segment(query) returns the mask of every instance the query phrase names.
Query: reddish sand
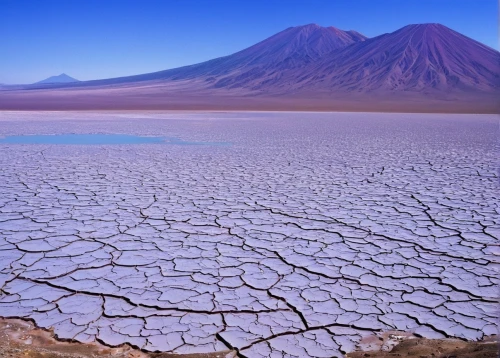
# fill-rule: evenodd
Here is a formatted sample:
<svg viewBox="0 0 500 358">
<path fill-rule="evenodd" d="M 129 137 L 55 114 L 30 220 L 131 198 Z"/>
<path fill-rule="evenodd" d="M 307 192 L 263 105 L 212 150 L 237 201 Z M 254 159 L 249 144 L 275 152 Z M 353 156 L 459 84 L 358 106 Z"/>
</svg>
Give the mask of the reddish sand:
<svg viewBox="0 0 500 358">
<path fill-rule="evenodd" d="M 54 338 L 52 332 L 36 328 L 32 323 L 25 321 L 13 319 L 4 319 L 0 318 L 0 357 L 11 358 L 92 358 L 96 357 L 107 358 L 171 358 L 178 357 L 180 355 L 164 353 L 145 353 L 125 345 L 115 348 L 111 348 L 98 343 L 86 344 L 75 342 L 59 341 Z M 234 354 L 228 351 L 219 353 L 207 354 L 192 354 L 182 355 L 183 358 L 233 358 Z"/>
<path fill-rule="evenodd" d="M 471 95 L 458 95 L 447 98 L 441 98 L 437 95 L 425 95 L 410 93 L 371 94 L 367 93 L 311 94 L 306 93 L 287 96 L 249 94 L 241 91 L 229 91 L 225 90 L 192 92 L 179 84 L 161 85 L 152 83 L 139 88 L 116 87 L 85 89 L 21 90 L 20 91 L 0 91 L 0 110 L 222 110 L 293 111 L 335 111 L 358 112 L 397 112 L 420 113 L 500 113 L 500 102 L 495 94 Z"/>
<path fill-rule="evenodd" d="M 125 345 L 117 348 L 109 348 L 98 343 L 90 344 L 83 344 L 75 342 L 62 342 L 55 339 L 51 332 L 36 328 L 29 322 L 20 320 L 0 318 L 0 357 L 17 358 L 90 358 L 102 357 L 107 358 L 172 358 L 176 357 L 193 358 L 235 358 L 235 353 L 225 352 L 210 354 L 198 354 L 178 355 L 163 353 L 144 353 Z M 495 336 L 488 340 L 480 342 L 468 342 L 451 339 L 436 340 L 420 339 L 412 339 L 404 340 L 394 347 L 390 352 L 381 351 L 356 352 L 347 354 L 347 358 L 369 357 L 374 358 L 411 357 L 418 358 L 425 357 L 446 358 L 450 357 L 471 358 L 496 358 L 498 354 L 498 343 Z"/>
</svg>

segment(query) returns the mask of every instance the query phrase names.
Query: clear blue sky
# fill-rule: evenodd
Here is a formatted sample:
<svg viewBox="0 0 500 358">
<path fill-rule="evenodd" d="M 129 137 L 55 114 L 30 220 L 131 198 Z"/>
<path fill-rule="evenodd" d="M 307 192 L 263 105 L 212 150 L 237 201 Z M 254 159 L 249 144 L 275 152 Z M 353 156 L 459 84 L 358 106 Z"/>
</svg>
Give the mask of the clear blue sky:
<svg viewBox="0 0 500 358">
<path fill-rule="evenodd" d="M 31 83 L 63 72 L 80 80 L 106 78 L 150 72 L 196 63 L 236 52 L 288 27 L 312 23 L 324 26 L 334 26 L 344 30 L 354 29 L 370 37 L 392 31 L 411 23 L 438 22 L 498 50 L 498 0 L 0 0 L 0 83 Z"/>
</svg>

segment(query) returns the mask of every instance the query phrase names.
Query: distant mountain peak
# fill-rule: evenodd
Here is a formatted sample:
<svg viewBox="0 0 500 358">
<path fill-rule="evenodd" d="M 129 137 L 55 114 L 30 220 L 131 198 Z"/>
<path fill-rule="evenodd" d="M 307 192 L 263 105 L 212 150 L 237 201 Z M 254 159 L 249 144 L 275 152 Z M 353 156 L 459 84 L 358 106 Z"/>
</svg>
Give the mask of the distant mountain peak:
<svg viewBox="0 0 500 358">
<path fill-rule="evenodd" d="M 311 29 L 316 29 L 321 28 L 323 27 L 315 23 L 311 23 L 309 24 L 308 24 L 296 26 L 294 28 Z"/>
<path fill-rule="evenodd" d="M 313 23 L 289 28 L 274 35 L 249 48 L 249 49 L 266 47 L 269 49 L 275 48 L 287 52 L 293 50 L 316 57 L 316 55 L 320 56 L 324 54 L 344 47 L 359 41 L 363 41 L 366 37 L 358 33 L 353 37 L 354 33 L 341 30 L 332 26 L 324 27 Z"/>
<path fill-rule="evenodd" d="M 439 23 L 422 23 L 418 24 L 410 24 L 403 27 L 400 29 L 411 28 L 421 28 L 440 29 L 450 29 L 447 27 Z"/>
<path fill-rule="evenodd" d="M 307 75 L 302 76 L 307 79 L 300 86 L 312 88 L 319 87 L 344 91 L 407 91 L 445 93 L 452 91 L 473 92 L 483 91 L 488 92 L 500 90 L 500 53 L 443 25 L 435 23 L 408 25 L 394 32 L 359 42 L 329 56 L 309 71 Z"/>
<path fill-rule="evenodd" d="M 407 25 L 394 32 L 398 33 L 396 32 L 418 31 L 429 32 L 427 31 L 434 32 L 455 32 L 455 31 L 449 28 L 444 25 L 437 23 L 423 23 L 421 24 L 413 24 Z"/>
<path fill-rule="evenodd" d="M 80 81 L 76 79 L 71 77 L 64 73 L 61 74 L 56 76 L 52 76 L 48 78 L 38 82 L 35 83 L 37 84 L 50 84 L 65 83 L 78 82 Z"/>
</svg>

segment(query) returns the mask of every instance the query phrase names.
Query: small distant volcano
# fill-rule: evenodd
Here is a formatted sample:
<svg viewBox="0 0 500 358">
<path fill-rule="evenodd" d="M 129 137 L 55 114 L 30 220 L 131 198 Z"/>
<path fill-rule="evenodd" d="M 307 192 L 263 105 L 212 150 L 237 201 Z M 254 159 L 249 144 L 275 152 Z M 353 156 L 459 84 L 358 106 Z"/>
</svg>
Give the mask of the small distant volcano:
<svg viewBox="0 0 500 358">
<path fill-rule="evenodd" d="M 64 83 L 78 82 L 80 81 L 76 79 L 69 76 L 64 73 L 61 74 L 56 76 L 52 76 L 44 80 L 35 83 L 38 84 L 45 84 Z"/>
</svg>

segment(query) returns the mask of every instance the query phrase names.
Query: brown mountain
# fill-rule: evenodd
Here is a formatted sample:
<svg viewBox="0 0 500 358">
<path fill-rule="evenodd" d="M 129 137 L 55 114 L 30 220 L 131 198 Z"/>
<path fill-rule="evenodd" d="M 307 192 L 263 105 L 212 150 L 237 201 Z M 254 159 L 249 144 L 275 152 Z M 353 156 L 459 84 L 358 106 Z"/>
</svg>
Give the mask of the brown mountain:
<svg viewBox="0 0 500 358">
<path fill-rule="evenodd" d="M 20 108 L 171 109 L 252 109 L 402 111 L 497 112 L 500 92 L 500 53 L 482 44 L 439 24 L 410 25 L 391 33 L 369 39 L 354 31 L 344 31 L 331 27 L 322 27 L 314 24 L 289 28 L 255 45 L 234 54 L 194 65 L 141 75 L 110 79 L 39 86 L 34 85 L 15 90 L 0 90 L 0 108 L 16 109 Z"/>
<path fill-rule="evenodd" d="M 321 60 L 321 64 L 313 66 L 307 70 L 308 77 L 300 83 L 299 88 L 320 88 L 351 91 L 377 91 L 381 90 L 398 91 L 437 91 L 445 93 L 459 90 L 471 92 L 484 92 L 498 91 L 500 87 L 500 53 L 478 42 L 439 24 L 423 24 L 419 25 L 410 25 L 392 33 L 379 36 L 360 43 L 349 46 L 342 50 L 328 55 Z"/>
</svg>

